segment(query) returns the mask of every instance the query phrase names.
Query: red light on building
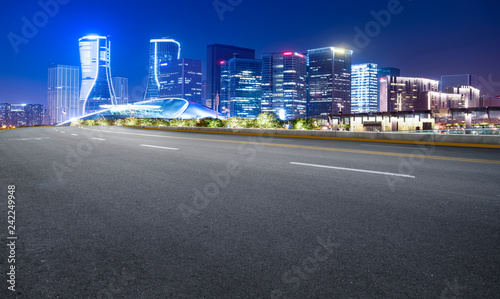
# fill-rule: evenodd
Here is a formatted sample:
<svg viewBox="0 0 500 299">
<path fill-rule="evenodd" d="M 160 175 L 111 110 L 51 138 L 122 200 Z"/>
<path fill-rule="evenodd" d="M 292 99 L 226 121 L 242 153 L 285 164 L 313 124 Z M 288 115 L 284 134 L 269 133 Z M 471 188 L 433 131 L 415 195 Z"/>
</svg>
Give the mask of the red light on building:
<svg viewBox="0 0 500 299">
<path fill-rule="evenodd" d="M 285 56 L 290 56 L 294 53 L 290 52 L 286 52 L 282 54 Z"/>
<path fill-rule="evenodd" d="M 225 61 L 220 61 L 220 65 L 224 65 L 225 63 Z"/>
</svg>

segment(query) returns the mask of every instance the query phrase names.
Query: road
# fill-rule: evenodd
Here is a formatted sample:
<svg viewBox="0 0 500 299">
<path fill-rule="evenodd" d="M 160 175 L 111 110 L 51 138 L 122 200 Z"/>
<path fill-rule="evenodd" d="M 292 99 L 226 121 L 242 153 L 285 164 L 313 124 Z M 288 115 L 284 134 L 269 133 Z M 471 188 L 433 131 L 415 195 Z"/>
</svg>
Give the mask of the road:
<svg viewBox="0 0 500 299">
<path fill-rule="evenodd" d="M 7 190 L 9 185 L 16 185 L 16 292 L 7 290 L 8 246 L 1 246 L 2 298 L 376 298 L 497 298 L 500 291 L 500 150 L 362 142 L 161 131 L 113 127 L 49 127 L 1 131 L 0 136 L 0 160 L 1 216 L 7 218 Z M 7 244 L 7 223 L 3 220 L 2 241 Z"/>
</svg>

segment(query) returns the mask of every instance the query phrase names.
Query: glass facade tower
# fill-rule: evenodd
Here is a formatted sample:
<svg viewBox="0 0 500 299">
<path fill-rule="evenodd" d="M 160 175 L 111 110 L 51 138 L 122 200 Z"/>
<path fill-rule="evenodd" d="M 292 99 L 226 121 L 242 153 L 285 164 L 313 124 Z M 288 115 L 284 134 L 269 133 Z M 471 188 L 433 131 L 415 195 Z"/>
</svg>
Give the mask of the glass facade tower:
<svg viewBox="0 0 500 299">
<path fill-rule="evenodd" d="M 202 105 L 202 61 L 190 59 L 180 59 L 170 63 L 163 63 L 160 67 L 160 98 L 181 98 Z"/>
<path fill-rule="evenodd" d="M 113 88 L 115 92 L 115 100 L 117 105 L 121 105 L 128 104 L 129 99 L 128 88 L 128 78 L 122 77 L 113 77 Z"/>
<path fill-rule="evenodd" d="M 57 124 L 79 116 L 79 67 L 75 66 L 59 65 L 51 65 L 48 69 L 48 116 L 50 124 Z"/>
<path fill-rule="evenodd" d="M 221 62 L 237 57 L 237 58 L 250 59 L 255 59 L 255 50 L 246 48 L 217 44 L 207 45 L 207 68 L 205 105 L 211 109 L 215 109 L 216 103 L 215 103 L 217 95 L 220 95 L 221 91 Z"/>
<path fill-rule="evenodd" d="M 90 35 L 79 39 L 82 79 L 79 104 L 80 108 L 80 115 L 92 113 L 101 110 L 101 105 L 115 104 L 113 85 L 111 79 L 110 56 L 110 43 L 106 37 Z"/>
<path fill-rule="evenodd" d="M 260 60 L 248 59 L 234 58 L 227 61 L 221 62 L 221 83 L 220 108 L 224 115 L 228 117 L 236 116 L 250 118 L 256 118 L 261 111 L 261 99 L 262 95 L 261 86 L 261 81 L 262 63 Z"/>
<path fill-rule="evenodd" d="M 378 99 L 378 87 L 377 72 L 378 68 L 377 64 L 368 63 L 366 64 L 360 64 L 352 65 L 351 108 L 351 113 L 361 113 L 376 112 L 379 110 Z"/>
<path fill-rule="evenodd" d="M 306 117 L 307 107 L 307 76 L 306 55 L 294 52 L 284 52 L 284 53 L 262 54 L 262 105 L 261 103 L 262 112 L 274 112 L 283 120 L 288 120 Z"/>
<path fill-rule="evenodd" d="M 307 62 L 308 68 L 308 84 L 309 88 L 308 95 L 308 116 L 314 118 L 326 119 L 329 114 L 337 114 L 340 112 L 347 113 L 351 113 L 351 67 L 352 51 L 343 48 L 331 47 L 308 50 Z"/>
<path fill-rule="evenodd" d="M 163 39 L 150 39 L 149 58 L 149 72 L 148 83 L 144 99 L 145 100 L 155 99 L 160 97 L 160 66 L 165 63 L 170 63 L 176 60 L 180 59 L 180 52 L 181 50 L 180 43 L 172 39 L 163 38 Z"/>
</svg>

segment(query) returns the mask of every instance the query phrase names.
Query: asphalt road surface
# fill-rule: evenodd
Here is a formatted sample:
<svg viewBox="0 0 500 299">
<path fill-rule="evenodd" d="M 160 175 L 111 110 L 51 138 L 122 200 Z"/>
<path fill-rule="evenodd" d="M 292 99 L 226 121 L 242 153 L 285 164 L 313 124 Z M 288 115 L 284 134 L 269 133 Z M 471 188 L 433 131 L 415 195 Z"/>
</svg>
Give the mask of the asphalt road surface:
<svg viewBox="0 0 500 299">
<path fill-rule="evenodd" d="M 500 298 L 500 150 L 396 144 L 143 130 L 130 128 L 58 127 L 0 131 L 0 184 L 1 240 L 1 298 L 372 298 Z M 9 263 L 8 206 L 8 187 L 15 184 L 15 263 Z M 9 290 L 8 273 L 10 265 L 15 265 L 15 291 Z"/>
</svg>

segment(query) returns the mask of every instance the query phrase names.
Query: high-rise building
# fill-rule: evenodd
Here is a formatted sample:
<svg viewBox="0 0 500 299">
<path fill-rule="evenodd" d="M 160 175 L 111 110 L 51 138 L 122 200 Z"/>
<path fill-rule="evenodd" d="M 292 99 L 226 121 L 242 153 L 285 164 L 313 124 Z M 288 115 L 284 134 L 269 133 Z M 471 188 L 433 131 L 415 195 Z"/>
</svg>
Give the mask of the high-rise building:
<svg viewBox="0 0 500 299">
<path fill-rule="evenodd" d="M 333 47 L 327 47 L 318 49 L 308 50 L 307 62 L 308 66 L 308 84 L 309 88 L 308 97 L 308 116 L 314 118 L 319 118 L 326 119 L 329 114 L 347 113 L 351 113 L 351 67 L 352 51 L 343 48 Z"/>
<path fill-rule="evenodd" d="M 246 48 L 217 44 L 207 45 L 207 58 L 206 93 L 205 104 L 208 108 L 215 109 L 216 103 L 215 104 L 216 98 L 221 93 L 221 62 L 226 61 L 232 58 L 255 59 L 255 50 Z"/>
<path fill-rule="evenodd" d="M 113 87 L 115 94 L 115 104 L 118 105 L 124 105 L 129 103 L 129 95 L 128 82 L 128 78 L 122 77 L 113 77 Z"/>
<path fill-rule="evenodd" d="M 389 67 L 386 67 L 382 68 L 378 68 L 377 75 L 378 73 L 378 80 L 379 80 L 384 77 L 391 76 L 397 76 L 397 77 L 401 76 L 401 73 L 399 68 Z"/>
<path fill-rule="evenodd" d="M 77 66 L 57 65 L 58 64 L 49 66 L 48 71 L 48 118 L 50 124 L 54 124 L 61 123 L 70 119 L 78 117 L 80 115 L 79 108 L 79 69 Z"/>
<path fill-rule="evenodd" d="M 428 92 L 439 92 L 439 81 L 435 80 L 421 78 L 399 77 L 388 76 L 381 79 L 380 100 L 380 112 L 394 111 L 428 110 Z"/>
<path fill-rule="evenodd" d="M 203 105 L 202 96 L 202 60 L 184 59 L 185 58 L 168 63 L 163 63 L 160 67 L 160 97 L 171 97 L 180 98 Z"/>
<path fill-rule="evenodd" d="M 445 75 L 441 76 L 441 80 L 440 91 L 443 92 L 447 92 L 447 88 L 452 88 L 460 86 L 466 86 L 477 87 L 477 82 L 476 77 L 475 75 L 467 74 L 461 74 L 457 75 Z"/>
<path fill-rule="evenodd" d="M 6 126 L 10 125 L 10 120 L 9 116 L 10 108 L 10 104 L 6 103 L 0 103 L 0 126 Z"/>
<path fill-rule="evenodd" d="M 378 98 L 378 68 L 377 64 L 371 63 L 364 64 L 360 64 L 352 65 L 351 84 L 351 113 L 362 113 L 377 112 L 379 111 Z"/>
<path fill-rule="evenodd" d="M 261 60 L 236 58 L 232 58 L 227 61 L 221 61 L 221 78 L 220 111 L 226 116 L 231 117 L 236 116 L 250 118 L 256 118 L 261 111 L 261 99 L 262 95 L 261 86 L 261 80 L 262 64 Z"/>
<path fill-rule="evenodd" d="M 306 55 L 295 52 L 284 52 L 285 53 L 262 54 L 262 97 L 261 106 L 262 112 L 271 112 L 276 113 L 282 120 L 288 120 L 307 117 L 307 74 Z"/>
<path fill-rule="evenodd" d="M 29 126 L 40 126 L 45 124 L 46 114 L 46 108 L 44 105 L 36 104 L 29 104 L 24 107 L 24 109 L 26 120 L 26 125 Z"/>
<path fill-rule="evenodd" d="M 111 79 L 110 54 L 110 43 L 106 37 L 93 35 L 89 35 L 79 39 L 82 79 L 79 102 L 80 110 L 80 115 L 87 114 L 102 110 L 101 105 L 109 105 L 114 104 L 114 92 Z"/>
<path fill-rule="evenodd" d="M 181 48 L 180 43 L 172 39 L 163 38 L 161 39 L 150 39 L 149 58 L 149 76 L 148 83 L 144 99 L 145 100 L 155 99 L 160 97 L 160 66 L 165 63 L 170 63 L 176 60 L 180 59 L 180 54 Z"/>
</svg>

